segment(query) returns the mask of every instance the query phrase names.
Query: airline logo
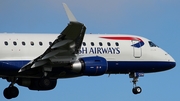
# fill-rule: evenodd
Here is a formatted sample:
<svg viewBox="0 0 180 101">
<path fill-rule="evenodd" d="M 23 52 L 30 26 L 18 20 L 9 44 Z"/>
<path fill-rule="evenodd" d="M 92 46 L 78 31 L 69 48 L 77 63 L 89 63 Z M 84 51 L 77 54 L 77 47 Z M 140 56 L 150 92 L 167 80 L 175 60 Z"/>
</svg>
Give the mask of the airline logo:
<svg viewBox="0 0 180 101">
<path fill-rule="evenodd" d="M 119 46 L 115 47 L 81 47 L 80 51 L 79 49 L 79 54 L 120 54 L 120 50 Z M 143 46 L 144 44 L 144 43 L 140 38 L 132 37 L 118 37 L 112 36 L 114 37 L 108 36 L 102 36 L 104 37 L 99 37 L 101 38 L 113 40 L 128 40 L 132 41 L 135 40 L 135 44 L 133 41 L 132 43 L 131 47 L 132 45 L 132 47 L 139 48 Z"/>
<path fill-rule="evenodd" d="M 91 48 L 86 47 L 82 47 L 79 51 L 79 54 L 120 54 L 120 51 L 119 47 L 89 47 Z"/>
<path fill-rule="evenodd" d="M 134 40 L 139 41 L 137 43 L 130 45 L 137 48 L 138 48 L 142 47 L 144 44 L 144 42 L 139 38 L 133 37 L 126 36 L 128 37 L 126 37 L 122 36 L 124 37 L 120 37 L 116 36 L 118 37 L 112 36 L 113 37 L 109 36 L 104 36 L 106 37 L 99 37 L 101 38 L 113 40 L 129 40 L 133 41 Z"/>
</svg>

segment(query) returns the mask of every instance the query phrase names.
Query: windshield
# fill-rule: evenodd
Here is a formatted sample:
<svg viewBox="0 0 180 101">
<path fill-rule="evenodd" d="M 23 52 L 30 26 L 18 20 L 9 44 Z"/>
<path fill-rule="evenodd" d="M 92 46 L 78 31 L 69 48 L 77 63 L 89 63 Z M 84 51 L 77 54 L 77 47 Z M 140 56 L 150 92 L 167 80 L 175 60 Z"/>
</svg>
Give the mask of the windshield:
<svg viewBox="0 0 180 101">
<path fill-rule="evenodd" d="M 150 47 L 159 47 L 157 45 L 150 41 L 149 42 Z"/>
</svg>

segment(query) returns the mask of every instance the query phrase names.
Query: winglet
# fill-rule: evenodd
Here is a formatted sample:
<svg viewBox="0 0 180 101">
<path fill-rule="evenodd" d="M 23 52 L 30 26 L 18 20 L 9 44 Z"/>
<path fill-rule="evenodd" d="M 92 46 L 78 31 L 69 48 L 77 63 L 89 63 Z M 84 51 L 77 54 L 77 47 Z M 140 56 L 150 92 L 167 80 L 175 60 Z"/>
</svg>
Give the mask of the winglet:
<svg viewBox="0 0 180 101">
<path fill-rule="evenodd" d="M 70 22 L 78 22 L 68 7 L 64 2 L 63 5 L 67 15 Z"/>
</svg>

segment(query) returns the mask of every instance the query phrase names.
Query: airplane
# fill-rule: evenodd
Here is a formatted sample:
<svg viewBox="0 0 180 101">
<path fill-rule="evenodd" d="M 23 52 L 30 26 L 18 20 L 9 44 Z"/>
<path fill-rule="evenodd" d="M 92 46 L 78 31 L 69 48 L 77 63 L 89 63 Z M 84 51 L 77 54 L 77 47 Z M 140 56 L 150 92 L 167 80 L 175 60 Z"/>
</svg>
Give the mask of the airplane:
<svg viewBox="0 0 180 101">
<path fill-rule="evenodd" d="M 57 83 L 57 79 L 66 78 L 70 78 L 84 76 L 100 76 L 106 74 L 128 74 L 130 78 L 132 78 L 133 87 L 132 92 L 135 94 L 140 94 L 142 91 L 141 87 L 136 85 L 138 81 L 139 77 L 143 77 L 145 73 L 159 72 L 171 69 L 175 67 L 176 63 L 174 59 L 165 51 L 159 47 L 150 40 L 141 36 L 120 34 L 85 34 L 86 26 L 82 23 L 76 20 L 76 19 L 68 7 L 65 3 L 63 3 L 66 13 L 70 21 L 66 28 L 59 34 L 35 34 L 25 33 L 21 34 L 15 33 L 1 33 L 0 42 L 0 77 L 10 82 L 10 85 L 4 89 L 3 94 L 6 99 L 10 99 L 18 97 L 19 92 L 18 88 L 13 85 L 17 83 L 19 86 L 23 86 L 28 88 L 31 90 L 39 90 L 37 91 L 51 90 L 55 88 Z"/>
</svg>

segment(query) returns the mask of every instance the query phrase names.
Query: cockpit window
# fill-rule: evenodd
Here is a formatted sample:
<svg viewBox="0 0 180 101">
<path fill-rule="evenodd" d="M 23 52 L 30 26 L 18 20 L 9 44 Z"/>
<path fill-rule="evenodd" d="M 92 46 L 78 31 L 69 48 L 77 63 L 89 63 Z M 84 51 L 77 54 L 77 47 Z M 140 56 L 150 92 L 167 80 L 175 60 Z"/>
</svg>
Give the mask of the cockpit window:
<svg viewBox="0 0 180 101">
<path fill-rule="evenodd" d="M 153 43 L 154 42 L 149 41 L 150 48 L 151 47 L 159 47 Z"/>
</svg>

